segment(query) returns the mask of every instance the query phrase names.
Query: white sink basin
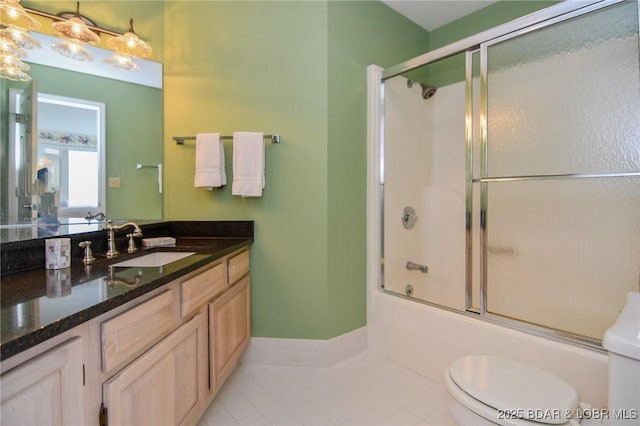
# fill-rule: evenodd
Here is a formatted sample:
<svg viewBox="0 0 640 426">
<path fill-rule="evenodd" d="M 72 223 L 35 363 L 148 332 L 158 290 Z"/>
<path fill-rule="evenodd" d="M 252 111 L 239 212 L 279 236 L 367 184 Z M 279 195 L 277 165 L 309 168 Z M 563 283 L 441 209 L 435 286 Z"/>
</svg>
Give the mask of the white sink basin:
<svg viewBox="0 0 640 426">
<path fill-rule="evenodd" d="M 111 265 L 114 267 L 159 267 L 195 254 L 197 252 L 155 252 L 146 255 L 131 259 Z"/>
</svg>

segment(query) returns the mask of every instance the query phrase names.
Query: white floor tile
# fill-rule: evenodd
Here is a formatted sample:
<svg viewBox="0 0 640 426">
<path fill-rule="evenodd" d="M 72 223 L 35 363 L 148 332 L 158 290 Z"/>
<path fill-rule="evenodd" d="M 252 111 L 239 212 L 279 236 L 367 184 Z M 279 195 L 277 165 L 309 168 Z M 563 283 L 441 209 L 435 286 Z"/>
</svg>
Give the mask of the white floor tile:
<svg viewBox="0 0 640 426">
<path fill-rule="evenodd" d="M 261 414 L 257 412 L 253 412 L 252 414 L 237 421 L 237 425 L 242 426 L 256 426 L 271 425 Z"/>
<path fill-rule="evenodd" d="M 397 364 L 368 352 L 364 352 L 328 368 L 247 364 L 238 366 L 200 421 L 198 426 L 240 425 L 244 426 L 275 425 L 279 426 L 294 425 L 331 426 L 335 425 L 356 426 L 382 425 L 399 426 L 433 425 L 446 426 L 455 424 L 449 415 L 444 400 L 444 386 L 408 370 Z"/>
<path fill-rule="evenodd" d="M 269 424 L 279 424 L 278 422 L 288 414 L 288 411 L 281 405 L 277 402 L 273 402 L 264 407 L 259 411 L 269 422 Z"/>
<path fill-rule="evenodd" d="M 201 420 L 208 426 L 220 426 L 235 425 L 237 424 L 235 420 L 227 410 L 218 402 L 214 400 L 214 402 L 210 406 L 203 416 Z"/>
</svg>

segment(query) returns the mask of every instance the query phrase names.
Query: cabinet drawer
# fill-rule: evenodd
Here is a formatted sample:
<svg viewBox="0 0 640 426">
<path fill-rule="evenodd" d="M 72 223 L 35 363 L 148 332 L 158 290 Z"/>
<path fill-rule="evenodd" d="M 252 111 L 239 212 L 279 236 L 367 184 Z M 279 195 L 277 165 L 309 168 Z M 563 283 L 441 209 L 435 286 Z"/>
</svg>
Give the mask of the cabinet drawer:
<svg viewBox="0 0 640 426">
<path fill-rule="evenodd" d="M 183 317 L 189 314 L 208 302 L 212 298 L 226 289 L 227 285 L 224 263 L 220 262 L 209 269 L 185 281 L 181 285 L 181 314 Z"/>
<path fill-rule="evenodd" d="M 233 257 L 229 258 L 228 263 L 228 281 L 230 285 L 240 278 L 248 273 L 250 268 L 249 252 L 250 251 L 246 250 Z"/>
<path fill-rule="evenodd" d="M 135 354 L 146 349 L 174 328 L 173 297 L 173 291 L 169 290 L 113 318 L 102 323 L 101 327 L 102 343 L 102 365 L 105 372 L 118 365 Z"/>
</svg>

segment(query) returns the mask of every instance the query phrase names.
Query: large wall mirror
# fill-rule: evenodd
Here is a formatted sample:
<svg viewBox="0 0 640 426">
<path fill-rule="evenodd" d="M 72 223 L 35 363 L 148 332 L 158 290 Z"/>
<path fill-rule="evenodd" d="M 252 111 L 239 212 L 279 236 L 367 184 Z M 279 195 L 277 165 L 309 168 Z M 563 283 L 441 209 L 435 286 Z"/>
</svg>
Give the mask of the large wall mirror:
<svg viewBox="0 0 640 426">
<path fill-rule="evenodd" d="M 86 223 L 85 215 L 103 213 L 107 218 L 117 220 L 162 220 L 161 166 L 162 162 L 162 65 L 155 62 L 138 59 L 141 71 L 124 71 L 109 67 L 99 59 L 113 53 L 99 48 L 92 48 L 93 62 L 79 62 L 58 55 L 49 48 L 56 38 L 47 35 L 33 34 L 41 40 L 43 48 L 29 52 L 31 82 L 25 83 L 0 79 L 2 155 L 0 165 L 0 203 L 1 227 L 6 229 L 47 224 L 49 231 L 56 224 Z M 34 227 L 34 232 L 22 233 L 31 237 L 41 236 Z"/>
</svg>

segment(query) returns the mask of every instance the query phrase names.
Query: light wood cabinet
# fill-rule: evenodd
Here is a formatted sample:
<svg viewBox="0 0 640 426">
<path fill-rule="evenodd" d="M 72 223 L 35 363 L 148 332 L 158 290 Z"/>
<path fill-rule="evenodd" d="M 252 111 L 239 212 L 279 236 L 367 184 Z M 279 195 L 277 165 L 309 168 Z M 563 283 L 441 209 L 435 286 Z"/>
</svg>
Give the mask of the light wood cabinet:
<svg viewBox="0 0 640 426">
<path fill-rule="evenodd" d="M 0 424 L 7 425 L 84 425 L 83 392 L 83 353 L 82 342 L 80 338 L 75 338 L 56 347 L 10 371 L 2 376 L 0 381 L 1 399 Z"/>
<path fill-rule="evenodd" d="M 209 304 L 209 328 L 211 348 L 210 358 L 211 362 L 211 374 L 212 388 L 218 389 L 222 385 L 237 363 L 239 357 L 248 344 L 250 337 L 250 276 L 246 276 L 221 296 Z"/>
<path fill-rule="evenodd" d="M 100 425 L 195 425 L 235 367 L 250 338 L 250 302 L 249 249 L 241 249 L 145 294 L 22 353 L 2 363 L 0 424 L 31 425 L 80 425 L 97 423 L 100 414 Z"/>
<path fill-rule="evenodd" d="M 103 384 L 103 400 L 107 413 L 107 424 L 128 425 L 190 425 L 196 423 L 221 386 L 234 369 L 242 352 L 250 340 L 250 297 L 249 250 L 242 250 L 177 281 L 173 284 L 178 293 L 167 291 L 103 323 L 102 331 L 111 330 L 113 335 L 118 335 L 119 324 L 130 324 L 135 317 L 137 328 L 144 329 L 144 324 L 148 321 L 143 312 L 156 319 L 168 317 L 158 316 L 158 312 L 168 312 L 171 305 L 169 295 L 179 300 L 173 304 L 179 306 L 181 326 L 152 347 Z M 136 342 L 133 332 L 127 332 L 121 337 L 120 342 Z M 149 331 L 149 335 L 141 336 L 141 341 L 148 341 L 154 332 Z M 195 314 L 193 318 L 184 323 L 185 319 Z"/>
<path fill-rule="evenodd" d="M 179 425 L 195 423 L 206 398 L 209 384 L 207 379 L 208 347 L 206 314 L 200 313 L 183 325 L 104 384 L 104 402 L 108 410 L 109 424 L 120 425 Z"/>
</svg>

